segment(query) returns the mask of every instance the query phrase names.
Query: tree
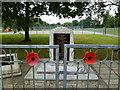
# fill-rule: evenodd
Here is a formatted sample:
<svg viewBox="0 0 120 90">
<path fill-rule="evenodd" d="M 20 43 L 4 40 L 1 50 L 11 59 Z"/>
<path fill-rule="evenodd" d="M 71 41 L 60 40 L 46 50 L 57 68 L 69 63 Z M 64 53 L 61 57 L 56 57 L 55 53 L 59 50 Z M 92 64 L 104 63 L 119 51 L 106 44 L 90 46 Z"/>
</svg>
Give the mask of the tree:
<svg viewBox="0 0 120 90">
<path fill-rule="evenodd" d="M 45 26 L 50 25 L 44 21 L 43 22 L 41 18 L 33 18 L 32 25 L 30 26 Z"/>
<path fill-rule="evenodd" d="M 63 26 L 73 26 L 73 23 L 69 22 L 67 22 L 63 24 L 65 25 Z"/>
<path fill-rule="evenodd" d="M 120 27 L 120 7 L 118 7 L 118 12 L 116 13 L 115 20 L 115 26 Z"/>
<path fill-rule="evenodd" d="M 64 17 L 64 18 L 68 17 L 67 18 L 78 16 L 80 17 L 84 15 L 82 14 L 86 14 L 87 17 L 91 17 L 93 14 L 97 14 L 98 18 L 101 19 L 100 16 L 101 18 L 106 10 L 105 9 L 107 6 L 114 5 L 118 7 L 120 7 L 120 1 L 116 2 L 113 0 L 114 1 L 109 3 L 103 2 L 22 2 L 24 1 L 20 2 L 3 2 L 2 5 L 2 15 L 3 21 L 7 21 L 13 19 L 15 22 L 16 20 L 17 26 L 23 27 L 22 28 L 24 29 L 25 33 L 25 37 L 24 41 L 31 41 L 29 35 L 29 27 L 30 27 L 32 22 L 31 18 L 37 17 L 43 15 L 53 15 L 53 14 L 60 17 L 60 18 Z"/>
<path fill-rule="evenodd" d="M 86 7 L 89 3 L 90 2 L 3 2 L 2 5 L 2 11 L 3 21 L 7 21 L 12 19 L 15 20 L 18 26 L 22 27 L 25 32 L 25 37 L 24 41 L 31 41 L 29 35 L 29 28 L 32 22 L 31 18 L 35 17 L 36 16 L 47 15 L 51 15 L 56 14 L 54 15 L 61 17 L 59 18 L 64 17 L 65 19 L 65 17 L 69 18 L 70 17 L 75 17 L 76 15 L 81 16 L 82 16 L 84 11 Z"/>
<path fill-rule="evenodd" d="M 97 20 L 92 20 L 89 16 L 88 18 L 84 19 L 79 22 L 79 26 L 83 27 L 84 28 L 95 28 L 100 27 L 100 22 Z"/>
<path fill-rule="evenodd" d="M 57 24 L 57 25 L 61 25 L 59 21 Z"/>
<path fill-rule="evenodd" d="M 107 0 L 109 1 L 104 1 L 100 2 L 102 1 L 98 2 L 94 1 L 89 4 L 89 8 L 85 10 L 85 13 L 87 17 L 89 17 L 93 18 L 94 14 L 97 18 L 96 19 L 100 21 L 102 24 L 102 22 L 106 22 L 105 19 L 105 13 L 106 15 L 108 11 L 109 12 L 113 7 L 118 9 L 116 10 L 118 11 L 114 11 L 117 12 L 116 15 L 116 17 L 115 18 L 110 16 L 109 22 L 111 23 L 109 23 L 110 25 L 108 26 L 113 27 L 114 25 L 115 24 L 115 25 L 119 26 L 120 16 L 120 0 Z M 105 8 L 109 7 L 111 9 L 108 10 Z M 115 22 L 113 25 L 113 19 L 115 19 Z M 106 23 L 103 23 L 103 26 L 106 26 L 104 24 Z"/>
<path fill-rule="evenodd" d="M 108 11 L 105 15 L 104 13 L 103 19 L 103 23 L 104 27 L 114 27 L 115 19 L 115 17 L 110 15 Z"/>
<path fill-rule="evenodd" d="M 78 26 L 78 21 L 77 20 L 73 20 L 73 22 L 72 20 L 73 26 Z"/>
</svg>

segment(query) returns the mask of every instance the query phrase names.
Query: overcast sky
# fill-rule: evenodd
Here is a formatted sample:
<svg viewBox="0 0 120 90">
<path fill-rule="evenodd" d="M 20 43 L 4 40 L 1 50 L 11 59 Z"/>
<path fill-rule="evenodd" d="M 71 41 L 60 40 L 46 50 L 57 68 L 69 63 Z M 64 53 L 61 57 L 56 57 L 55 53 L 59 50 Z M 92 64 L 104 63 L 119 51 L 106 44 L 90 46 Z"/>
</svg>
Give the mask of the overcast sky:
<svg viewBox="0 0 120 90">
<path fill-rule="evenodd" d="M 63 18 L 59 19 L 59 17 L 54 16 L 50 16 L 44 15 L 40 17 L 42 18 L 41 19 L 46 22 L 50 24 L 51 24 L 55 23 L 54 24 L 58 23 L 58 22 L 62 24 L 66 22 L 73 22 L 71 21 L 76 20 L 80 21 L 81 19 L 85 19 L 85 17 L 84 17 L 80 19 L 76 16 L 75 18 L 68 18 L 70 19 L 66 18 Z"/>
<path fill-rule="evenodd" d="M 84 15 L 82 18 L 80 18 L 76 16 L 75 18 L 71 18 L 67 19 L 68 18 L 63 18 L 59 19 L 59 17 L 54 16 L 50 16 L 44 15 L 40 17 L 42 20 L 50 24 L 62 23 L 60 24 L 62 24 L 66 22 L 72 22 L 74 20 L 78 20 L 79 21 L 86 18 L 85 17 Z M 116 7 L 114 6 L 110 7 L 112 8 L 108 7 L 106 9 L 110 11 L 110 15 L 114 16 L 115 15 Z M 96 16 L 96 18 L 97 18 L 97 17 Z"/>
</svg>

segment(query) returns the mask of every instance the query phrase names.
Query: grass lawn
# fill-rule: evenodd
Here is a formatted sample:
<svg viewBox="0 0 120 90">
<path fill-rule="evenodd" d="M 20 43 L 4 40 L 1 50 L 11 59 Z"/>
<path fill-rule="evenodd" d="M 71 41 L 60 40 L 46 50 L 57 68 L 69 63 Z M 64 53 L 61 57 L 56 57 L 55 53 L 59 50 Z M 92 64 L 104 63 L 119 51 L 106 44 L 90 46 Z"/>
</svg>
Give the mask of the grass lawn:
<svg viewBox="0 0 120 90">
<path fill-rule="evenodd" d="M 2 38 L 2 44 L 17 44 L 21 45 L 19 44 L 23 45 L 21 44 L 28 45 L 26 44 L 33 45 L 49 45 L 49 35 L 45 34 L 41 35 L 43 34 L 31 34 L 30 37 L 32 41 L 30 42 L 24 43 L 26 42 L 22 42 L 20 41 L 24 40 L 24 36 L 19 34 L 9 34 L 5 35 L 0 35 Z M 90 35 L 74 35 L 74 43 L 77 44 L 89 44 L 104 45 L 117 45 L 119 44 L 120 46 L 120 43 L 118 43 L 118 38 L 116 37 L 107 36 L 99 35 L 92 35 L 88 34 Z M 47 51 L 46 53 L 46 49 L 41 49 L 41 52 L 40 57 L 43 58 L 47 58 L 49 55 Z M 83 56 L 82 50 L 81 51 L 79 50 L 75 50 L 75 58 L 79 58 Z M 19 60 L 20 59 L 24 59 L 26 55 L 27 54 L 24 54 L 22 53 L 26 51 L 23 50 L 22 50 L 18 51 Z M 102 57 L 99 59 L 103 59 L 105 56 L 104 50 L 100 49 L 98 53 L 99 53 L 98 57 Z M 112 52 L 109 52 L 109 56 L 111 53 Z M 31 50 L 30 48 L 29 51 Z M 38 51 L 37 49 L 36 52 Z M 81 54 L 82 56 L 80 56 Z M 47 50 L 48 52 L 48 49 Z"/>
<path fill-rule="evenodd" d="M 5 44 L 23 44 L 38 45 L 48 45 L 49 43 L 49 35 L 45 34 L 31 34 L 30 37 L 32 41 L 30 42 L 24 43 L 26 42 L 22 42 L 20 41 L 24 40 L 24 36 L 20 34 L 8 34 L 4 35 L 5 34 L 1 35 L 0 35 L 2 38 L 2 43 Z M 117 45 L 119 44 L 118 42 L 118 38 L 116 37 L 108 36 L 98 35 L 94 35 L 87 34 L 83 35 L 74 35 L 74 43 L 77 44 L 90 44 L 105 45 Z"/>
</svg>

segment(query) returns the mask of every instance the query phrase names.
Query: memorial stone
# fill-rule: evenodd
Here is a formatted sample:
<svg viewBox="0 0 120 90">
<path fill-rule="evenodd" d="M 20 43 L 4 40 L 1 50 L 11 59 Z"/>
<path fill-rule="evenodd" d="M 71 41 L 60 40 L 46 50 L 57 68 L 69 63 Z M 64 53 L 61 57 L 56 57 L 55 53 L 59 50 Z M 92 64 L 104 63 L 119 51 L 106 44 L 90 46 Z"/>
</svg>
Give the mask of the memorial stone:
<svg viewBox="0 0 120 90">
<path fill-rule="evenodd" d="M 59 27 L 52 29 L 50 32 L 49 45 L 59 45 L 59 60 L 64 60 L 64 44 L 74 44 L 74 42 L 73 31 L 71 29 L 64 27 Z M 67 60 L 69 61 L 73 61 L 74 55 L 73 56 L 74 53 L 72 48 L 71 48 L 69 49 L 68 50 Z M 55 50 L 51 49 L 50 50 L 50 58 L 51 60 L 55 60 Z"/>
</svg>

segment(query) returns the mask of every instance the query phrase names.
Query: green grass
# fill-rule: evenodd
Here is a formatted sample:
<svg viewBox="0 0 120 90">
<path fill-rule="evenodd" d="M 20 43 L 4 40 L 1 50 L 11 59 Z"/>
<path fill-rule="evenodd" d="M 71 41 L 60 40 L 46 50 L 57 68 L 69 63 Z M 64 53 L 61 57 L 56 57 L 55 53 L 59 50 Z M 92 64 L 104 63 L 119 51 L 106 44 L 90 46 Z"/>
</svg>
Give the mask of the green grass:
<svg viewBox="0 0 120 90">
<path fill-rule="evenodd" d="M 30 42 L 24 43 L 26 42 L 20 42 L 24 40 L 24 36 L 19 34 L 9 34 L 3 35 L 5 34 L 1 35 L 0 35 L 2 38 L 2 44 L 13 44 L 24 45 L 22 44 L 27 45 L 27 44 L 32 45 L 49 45 L 49 35 L 45 34 L 41 35 L 43 34 L 31 34 L 30 37 L 32 41 Z M 96 35 L 89 35 L 91 34 L 87 35 L 86 34 L 84 35 L 74 35 L 74 43 L 77 44 L 88 44 L 103 45 L 117 45 L 119 44 L 120 46 L 120 43 L 118 43 L 118 39 L 119 38 L 110 36 Z M 39 50 L 41 51 L 40 56 L 42 58 L 47 58 L 49 56 L 48 51 L 50 50 L 46 49 L 35 49 L 36 52 L 40 51 Z M 26 54 L 24 50 L 20 50 L 19 49 L 18 54 L 19 59 L 25 60 L 25 58 Z M 79 58 L 83 57 L 84 54 L 83 54 L 82 50 L 75 50 L 75 58 Z M 99 55 L 96 56 L 100 59 L 102 59 L 106 56 L 105 55 L 104 49 L 102 49 L 98 51 Z M 109 58 L 110 60 L 111 53 L 110 49 L 109 52 Z M 28 49 L 29 52 L 33 51 L 31 50 L 33 49 Z M 14 48 L 12 52 L 16 51 L 15 50 Z"/>
<path fill-rule="evenodd" d="M 74 35 L 75 43 L 76 44 L 90 44 L 103 45 L 118 45 L 118 39 L 119 38 L 110 36 L 96 35 L 92 35 L 88 34 L 90 35 L 84 34 L 86 35 Z"/>
<path fill-rule="evenodd" d="M 30 35 L 30 37 L 32 41 L 30 42 L 25 42 L 27 43 L 23 42 L 20 42 L 24 40 L 24 35 L 22 34 L 7 34 L 9 35 L 5 34 L 7 35 L 1 35 L 2 37 L 2 43 L 5 44 L 23 44 L 36 45 L 45 45 L 49 44 L 49 35 L 45 34 L 42 35 L 38 34 L 34 34 Z"/>
<path fill-rule="evenodd" d="M 5 34 L 7 35 L 0 35 L 1 36 L 2 36 L 2 43 L 5 44 L 23 44 L 38 45 L 48 45 L 49 43 L 49 35 L 45 34 L 31 34 L 30 37 L 32 41 L 30 42 L 24 43 L 26 42 L 20 42 L 24 40 L 24 35 L 16 34 Z M 84 34 L 86 35 L 74 35 L 74 43 L 77 44 L 90 44 L 105 45 L 118 45 L 118 39 L 119 38 L 110 36 L 96 35 L 92 35 L 88 34 L 90 35 Z"/>
</svg>

